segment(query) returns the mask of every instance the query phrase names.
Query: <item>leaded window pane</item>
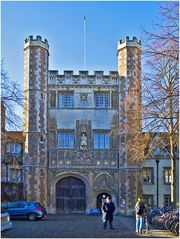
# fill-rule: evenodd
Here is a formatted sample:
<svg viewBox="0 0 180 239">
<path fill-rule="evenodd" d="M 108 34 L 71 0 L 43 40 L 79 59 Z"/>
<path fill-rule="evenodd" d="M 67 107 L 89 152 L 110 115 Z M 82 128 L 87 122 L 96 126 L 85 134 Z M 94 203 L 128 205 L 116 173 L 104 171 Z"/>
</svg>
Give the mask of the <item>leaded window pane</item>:
<svg viewBox="0 0 180 239">
<path fill-rule="evenodd" d="M 21 151 L 21 145 L 19 144 L 8 144 L 7 147 L 7 151 L 8 153 L 12 153 L 19 154 Z"/>
<path fill-rule="evenodd" d="M 96 94 L 95 99 L 95 103 L 96 107 L 99 107 L 99 96 L 100 95 Z"/>
<path fill-rule="evenodd" d="M 97 107 L 104 108 L 108 108 L 110 104 L 109 99 L 110 99 L 109 94 L 103 94 L 105 93 L 101 94 L 97 93 L 95 96 L 95 106 Z"/>
<path fill-rule="evenodd" d="M 104 95 L 102 93 L 100 96 L 100 107 L 103 107 L 104 99 Z"/>
<path fill-rule="evenodd" d="M 64 147 L 68 147 L 69 143 L 69 134 L 68 133 L 64 133 Z"/>
<path fill-rule="evenodd" d="M 74 148 L 74 135 L 75 134 L 71 133 L 69 135 L 69 146 L 70 148 Z"/>
<path fill-rule="evenodd" d="M 59 132 L 59 138 L 58 136 L 59 142 L 59 147 L 63 147 L 63 136 L 62 132 Z"/>
<path fill-rule="evenodd" d="M 15 153 L 19 153 L 21 149 L 20 148 L 20 144 L 15 144 Z"/>
<path fill-rule="evenodd" d="M 97 149 L 108 149 L 109 147 L 109 134 L 107 133 L 94 133 L 94 148 Z"/>
<path fill-rule="evenodd" d="M 73 94 L 67 93 L 62 93 L 64 94 L 59 94 L 59 108 L 64 108 L 62 107 L 67 108 L 72 108 L 73 106 Z"/>
<path fill-rule="evenodd" d="M 109 95 L 107 93 L 105 96 L 105 107 L 109 107 Z"/>
<path fill-rule="evenodd" d="M 164 171 L 164 177 L 165 183 L 171 183 L 171 168 L 165 168 Z"/>
<path fill-rule="evenodd" d="M 143 177 L 144 183 L 153 183 L 153 168 L 143 168 Z"/>
<path fill-rule="evenodd" d="M 108 149 L 109 147 L 109 134 L 105 134 L 105 149 Z"/>
<path fill-rule="evenodd" d="M 59 107 L 62 108 L 63 106 L 63 95 L 61 94 L 59 94 Z"/>
<path fill-rule="evenodd" d="M 72 94 L 69 94 L 69 100 L 68 98 L 69 102 L 69 107 L 72 108 L 73 104 L 73 98 Z"/>
<path fill-rule="evenodd" d="M 58 146 L 61 148 L 74 148 L 74 133 L 70 132 L 59 132 L 58 135 Z"/>
<path fill-rule="evenodd" d="M 98 134 L 96 132 L 94 135 L 94 148 L 97 149 L 99 148 L 98 138 Z"/>
<path fill-rule="evenodd" d="M 100 149 L 103 149 L 104 147 L 104 134 L 100 134 Z"/>
</svg>

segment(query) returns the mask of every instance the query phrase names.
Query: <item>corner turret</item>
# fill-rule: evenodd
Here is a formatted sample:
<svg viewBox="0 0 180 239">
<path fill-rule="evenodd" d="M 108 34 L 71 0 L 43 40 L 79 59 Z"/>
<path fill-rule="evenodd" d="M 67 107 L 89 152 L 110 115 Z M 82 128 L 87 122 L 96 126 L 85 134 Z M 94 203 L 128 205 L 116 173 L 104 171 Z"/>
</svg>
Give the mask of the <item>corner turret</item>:
<svg viewBox="0 0 180 239">
<path fill-rule="evenodd" d="M 35 39 L 32 35 L 30 36 L 29 37 L 25 39 L 24 44 L 24 50 L 29 47 L 32 46 L 36 46 L 41 47 L 47 50 L 48 52 L 49 50 L 49 45 L 47 39 L 42 40 L 42 37 L 40 36 L 36 36 Z"/>
<path fill-rule="evenodd" d="M 45 38 L 44 42 L 41 37 L 37 36 L 34 38 L 31 36 L 25 39 L 24 48 L 24 94 L 25 98 L 24 102 L 24 130 L 25 142 L 24 165 L 24 190 L 25 196 L 28 201 L 37 201 L 41 203 L 46 206 L 47 204 L 47 137 L 47 133 L 48 127 L 47 123 L 48 113 L 48 81 L 49 59 L 49 47 L 48 42 Z"/>
</svg>

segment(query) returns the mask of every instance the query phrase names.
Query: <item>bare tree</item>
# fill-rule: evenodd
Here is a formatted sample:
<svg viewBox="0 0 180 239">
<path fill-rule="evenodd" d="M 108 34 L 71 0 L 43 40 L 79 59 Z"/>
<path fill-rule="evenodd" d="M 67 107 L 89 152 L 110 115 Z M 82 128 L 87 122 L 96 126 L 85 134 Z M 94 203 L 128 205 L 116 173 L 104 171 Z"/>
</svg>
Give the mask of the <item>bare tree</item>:
<svg viewBox="0 0 180 239">
<path fill-rule="evenodd" d="M 3 104 L 6 110 L 6 114 L 4 115 L 6 123 L 7 128 L 12 130 L 22 130 L 23 128 L 22 118 L 20 116 L 17 109 L 23 107 L 23 92 L 21 89 L 19 84 L 9 78 L 7 71 L 5 69 L 3 61 L 1 61 L 1 104 Z"/>
<path fill-rule="evenodd" d="M 177 1 L 167 1 L 159 3 L 160 10 L 157 21 L 154 25 L 155 31 L 153 32 L 149 32 L 145 30 L 144 31 L 146 40 L 143 42 L 146 49 L 146 56 L 155 56 L 153 55 L 166 56 L 171 57 L 177 60 L 179 60 L 179 2 Z"/>
<path fill-rule="evenodd" d="M 146 62 L 144 67 L 147 69 L 143 77 L 143 96 L 144 110 L 143 114 L 146 130 L 150 132 L 165 132 L 161 136 L 159 142 L 162 148 L 166 149 L 171 160 L 171 202 L 173 207 L 176 208 L 176 176 L 175 172 L 178 142 L 179 122 L 179 110 L 178 106 L 179 90 L 179 10 L 179 2 L 165 2 L 160 5 L 161 22 L 156 25 L 156 32 L 154 33 L 145 32 L 146 41 L 144 45 L 144 55 Z"/>
</svg>

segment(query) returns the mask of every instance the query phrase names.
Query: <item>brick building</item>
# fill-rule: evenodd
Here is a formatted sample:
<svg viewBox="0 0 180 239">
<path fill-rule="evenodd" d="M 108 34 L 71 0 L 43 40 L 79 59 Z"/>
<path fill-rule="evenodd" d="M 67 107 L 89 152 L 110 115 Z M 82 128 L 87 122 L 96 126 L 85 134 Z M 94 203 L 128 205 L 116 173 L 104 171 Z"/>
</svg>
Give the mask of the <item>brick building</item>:
<svg viewBox="0 0 180 239">
<path fill-rule="evenodd" d="M 21 200 L 23 199 L 23 165 L 22 167 L 23 161 L 23 153 L 24 141 L 23 132 L 13 131 L 7 131 L 5 128 L 5 112 L 6 110 L 4 105 L 2 101 L 1 103 L 1 198 L 2 202 Z"/>
</svg>

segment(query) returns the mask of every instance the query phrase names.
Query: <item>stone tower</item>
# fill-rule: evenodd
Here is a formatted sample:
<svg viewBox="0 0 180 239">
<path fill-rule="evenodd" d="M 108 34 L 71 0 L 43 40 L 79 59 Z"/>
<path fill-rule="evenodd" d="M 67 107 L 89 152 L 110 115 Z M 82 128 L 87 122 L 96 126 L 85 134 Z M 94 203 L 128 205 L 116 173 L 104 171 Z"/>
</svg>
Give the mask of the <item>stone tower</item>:
<svg viewBox="0 0 180 239">
<path fill-rule="evenodd" d="M 44 42 L 40 36 L 33 38 L 33 35 L 25 39 L 24 46 L 24 94 L 25 98 L 24 111 L 24 126 L 25 146 L 24 163 L 23 161 L 24 169 L 24 195 L 27 200 L 31 200 L 40 202 L 46 206 L 47 204 L 47 121 L 48 115 L 47 111 L 48 101 L 48 69 L 49 47 L 48 42 L 45 38 Z"/>
<path fill-rule="evenodd" d="M 124 208 L 126 214 L 131 214 L 138 196 L 142 195 L 141 194 L 142 187 L 141 183 L 142 171 L 141 167 L 138 162 L 133 160 L 131 153 L 129 149 L 129 140 L 134 132 L 134 137 L 141 132 L 141 116 L 142 118 L 141 109 L 141 42 L 135 37 L 129 40 L 129 37 L 125 37 L 125 39 L 118 42 L 118 72 L 120 77 L 119 90 L 119 117 L 120 129 L 122 133 L 120 136 L 120 141 L 119 152 L 120 158 L 120 186 L 121 198 L 125 205 L 125 210 Z"/>
</svg>

